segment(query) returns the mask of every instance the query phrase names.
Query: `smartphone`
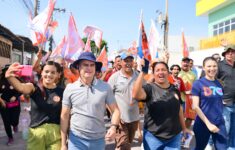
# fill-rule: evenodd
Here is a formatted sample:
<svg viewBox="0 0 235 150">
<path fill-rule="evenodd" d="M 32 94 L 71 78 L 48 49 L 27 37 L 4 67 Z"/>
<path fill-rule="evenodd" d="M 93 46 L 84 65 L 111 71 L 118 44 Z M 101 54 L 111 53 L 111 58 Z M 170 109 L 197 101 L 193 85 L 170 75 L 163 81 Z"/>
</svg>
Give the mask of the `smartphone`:
<svg viewBox="0 0 235 150">
<path fill-rule="evenodd" d="M 21 70 L 15 73 L 20 77 L 23 76 L 32 76 L 32 66 L 30 65 L 21 65 Z"/>
</svg>

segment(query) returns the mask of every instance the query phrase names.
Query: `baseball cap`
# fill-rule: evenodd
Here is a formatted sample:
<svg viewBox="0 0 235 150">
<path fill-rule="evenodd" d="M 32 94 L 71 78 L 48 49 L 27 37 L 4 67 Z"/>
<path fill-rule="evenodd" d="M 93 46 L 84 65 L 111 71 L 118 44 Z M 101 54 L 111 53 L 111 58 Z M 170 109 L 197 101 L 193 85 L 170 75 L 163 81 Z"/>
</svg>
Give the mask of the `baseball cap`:
<svg viewBox="0 0 235 150">
<path fill-rule="evenodd" d="M 182 58 L 182 61 L 190 61 L 190 58 L 186 57 Z"/>
<path fill-rule="evenodd" d="M 120 54 L 122 60 L 129 58 L 135 59 L 134 58 L 130 52 L 124 51 Z"/>
</svg>

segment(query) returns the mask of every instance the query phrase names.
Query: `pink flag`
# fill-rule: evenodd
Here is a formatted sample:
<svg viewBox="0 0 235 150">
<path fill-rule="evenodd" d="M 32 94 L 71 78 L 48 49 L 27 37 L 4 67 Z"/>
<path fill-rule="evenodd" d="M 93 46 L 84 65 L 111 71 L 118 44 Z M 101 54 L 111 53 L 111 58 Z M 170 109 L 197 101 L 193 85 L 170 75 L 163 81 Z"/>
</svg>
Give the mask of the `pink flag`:
<svg viewBox="0 0 235 150">
<path fill-rule="evenodd" d="M 58 22 L 56 21 L 51 21 L 50 24 L 49 24 L 45 34 L 47 40 L 52 36 L 55 30 L 58 26 Z"/>
<path fill-rule="evenodd" d="M 67 44 L 67 41 L 65 35 L 61 41 L 52 52 L 50 56 L 51 58 L 62 57 L 64 58 L 66 48 Z"/>
<path fill-rule="evenodd" d="M 107 69 L 108 69 L 108 59 L 107 52 L 105 46 L 104 46 L 100 54 L 97 58 L 97 62 L 98 61 L 103 63 L 103 67 Z"/>
<path fill-rule="evenodd" d="M 44 43 L 46 40 L 46 35 L 45 35 L 49 25 L 51 21 L 51 18 L 55 4 L 56 1 L 54 0 L 49 0 L 48 5 L 43 11 L 43 12 L 38 15 L 32 20 L 30 20 L 30 32 L 33 44 L 34 45 L 38 45 Z"/>
<path fill-rule="evenodd" d="M 149 36 L 149 40 L 148 45 L 149 45 L 150 53 L 152 58 L 158 58 L 158 49 L 160 46 L 160 42 L 161 44 L 160 39 L 159 32 L 157 30 L 155 24 L 153 20 L 151 20 L 151 24 Z"/>
<path fill-rule="evenodd" d="M 89 52 L 91 52 L 91 48 L 90 44 L 91 38 L 91 34 L 89 34 L 87 38 L 86 44 L 84 50 L 84 51 Z"/>
<path fill-rule="evenodd" d="M 187 45 L 184 34 L 184 32 L 182 32 L 182 47 L 183 57 L 189 57 L 189 53 Z"/>
<path fill-rule="evenodd" d="M 45 64 L 49 58 L 51 53 L 51 51 L 48 51 L 46 55 L 42 57 L 44 58 L 41 59 L 42 64 Z"/>
<path fill-rule="evenodd" d="M 133 55 L 137 55 L 138 50 L 137 49 L 137 43 L 138 42 L 134 41 L 131 43 L 131 47 L 127 50 Z"/>
<path fill-rule="evenodd" d="M 74 18 L 72 14 L 70 16 L 68 27 L 68 32 L 67 43 L 67 47 L 65 53 L 65 58 L 66 60 L 70 60 L 73 56 L 74 54 L 82 52 L 85 45 L 84 44 L 84 43 L 79 35 L 78 31 L 77 30 Z"/>
<path fill-rule="evenodd" d="M 96 27 L 92 26 L 86 26 L 84 30 L 84 34 L 87 36 L 90 35 L 91 37 L 91 39 L 93 39 L 97 47 L 100 48 L 102 40 L 102 34 L 103 34 L 102 30 Z"/>
</svg>

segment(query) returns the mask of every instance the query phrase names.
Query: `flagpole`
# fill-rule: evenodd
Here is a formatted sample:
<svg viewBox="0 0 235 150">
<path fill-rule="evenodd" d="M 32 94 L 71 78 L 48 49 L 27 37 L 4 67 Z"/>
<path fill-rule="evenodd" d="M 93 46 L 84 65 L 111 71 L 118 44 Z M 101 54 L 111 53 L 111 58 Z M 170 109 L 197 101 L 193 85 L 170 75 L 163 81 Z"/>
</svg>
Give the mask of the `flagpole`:
<svg viewBox="0 0 235 150">
<path fill-rule="evenodd" d="M 168 0 L 166 0 L 166 6 L 165 10 L 166 8 L 165 12 L 166 10 L 165 15 L 164 30 L 164 43 L 165 49 L 163 50 L 167 50 L 168 48 L 168 32 L 169 28 L 168 15 Z"/>
</svg>

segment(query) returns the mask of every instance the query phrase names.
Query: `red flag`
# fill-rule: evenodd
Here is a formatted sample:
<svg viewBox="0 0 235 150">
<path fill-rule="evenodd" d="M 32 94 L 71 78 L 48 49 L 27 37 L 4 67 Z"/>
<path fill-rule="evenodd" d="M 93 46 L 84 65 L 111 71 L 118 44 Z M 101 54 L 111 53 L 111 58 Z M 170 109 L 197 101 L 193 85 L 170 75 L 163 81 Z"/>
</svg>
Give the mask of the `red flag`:
<svg viewBox="0 0 235 150">
<path fill-rule="evenodd" d="M 107 69 L 108 67 L 108 58 L 105 46 L 104 46 L 99 56 L 97 57 L 97 61 L 102 62 L 103 63 L 103 67 Z"/>
<path fill-rule="evenodd" d="M 60 56 L 64 58 L 66 48 L 67 44 L 67 41 L 65 35 L 61 41 L 52 52 L 50 56 L 52 58 L 60 57 Z"/>
<path fill-rule="evenodd" d="M 44 43 L 46 40 L 46 35 L 45 35 L 49 25 L 51 21 L 51 17 L 54 9 L 55 3 L 57 1 L 53 0 L 49 0 L 48 5 L 43 11 L 43 12 L 38 15 L 32 20 L 30 20 L 30 31 L 33 44 L 34 45 L 38 45 Z"/>
<path fill-rule="evenodd" d="M 97 47 L 100 48 L 102 40 L 102 34 L 103 34 L 102 30 L 96 27 L 92 26 L 86 26 L 84 30 L 84 34 L 88 37 L 90 34 L 90 39 L 93 39 Z"/>
<path fill-rule="evenodd" d="M 79 35 L 78 31 L 77 30 L 74 18 L 72 14 L 70 16 L 68 27 L 68 32 L 67 43 L 67 47 L 65 53 L 65 58 L 66 60 L 70 60 L 73 56 L 74 55 L 78 53 L 81 53 L 82 52 L 85 45 L 84 44 L 84 43 Z"/>
<path fill-rule="evenodd" d="M 86 44 L 84 50 L 84 51 L 89 52 L 91 52 L 91 48 L 90 44 L 91 38 L 91 34 L 89 34 L 87 38 Z"/>
<path fill-rule="evenodd" d="M 187 45 L 184 34 L 184 32 L 182 32 L 182 46 L 183 50 L 182 48 L 183 56 L 184 57 L 189 57 L 189 53 Z"/>
<path fill-rule="evenodd" d="M 49 22 L 51 23 L 49 24 L 45 34 L 47 40 L 48 39 L 53 35 L 53 34 L 55 30 L 58 26 L 58 22 L 56 21 L 51 21 L 53 22 Z"/>
<path fill-rule="evenodd" d="M 140 22 L 139 31 L 138 46 L 138 55 L 141 59 L 144 55 L 144 59 L 145 58 L 149 61 L 151 61 L 151 57 L 150 52 L 148 46 L 148 41 L 146 33 L 144 27 L 144 25 L 142 17 L 142 12 L 141 10 L 141 15 Z"/>
</svg>

